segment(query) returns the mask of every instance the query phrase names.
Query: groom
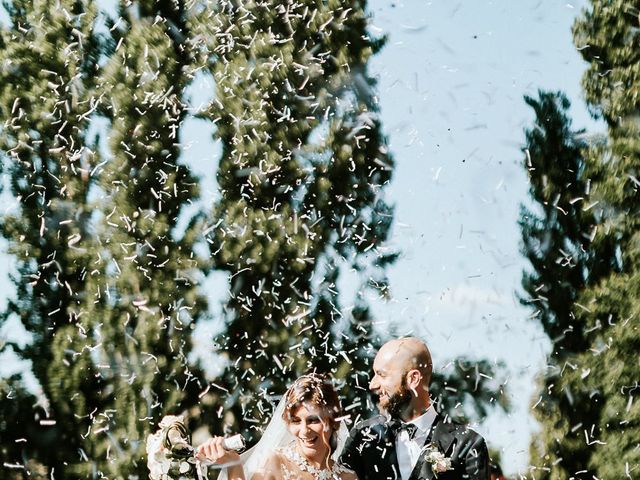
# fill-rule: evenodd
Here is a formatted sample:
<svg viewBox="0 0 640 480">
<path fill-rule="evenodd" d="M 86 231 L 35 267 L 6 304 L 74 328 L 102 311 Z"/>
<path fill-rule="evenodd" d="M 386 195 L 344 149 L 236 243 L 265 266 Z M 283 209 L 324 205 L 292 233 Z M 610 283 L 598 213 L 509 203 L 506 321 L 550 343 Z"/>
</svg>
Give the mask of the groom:
<svg viewBox="0 0 640 480">
<path fill-rule="evenodd" d="M 489 480 L 489 457 L 484 439 L 478 434 L 464 426 L 446 422 L 435 410 L 430 401 L 429 386 L 432 370 L 431 354 L 424 342 L 416 338 L 409 337 L 392 340 L 382 346 L 375 358 L 373 366 L 374 375 L 369 387 L 378 398 L 378 406 L 384 414 L 359 423 L 352 430 L 342 453 L 341 461 L 355 471 L 359 480 L 421 480 L 425 479 L 452 480 L 462 479 Z"/>
</svg>

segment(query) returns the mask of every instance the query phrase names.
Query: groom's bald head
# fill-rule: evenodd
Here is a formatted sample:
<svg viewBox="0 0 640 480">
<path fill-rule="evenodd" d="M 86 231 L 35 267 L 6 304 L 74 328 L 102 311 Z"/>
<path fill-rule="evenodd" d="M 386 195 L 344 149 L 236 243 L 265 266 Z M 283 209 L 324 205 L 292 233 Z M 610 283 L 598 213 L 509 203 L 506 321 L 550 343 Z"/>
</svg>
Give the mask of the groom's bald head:
<svg viewBox="0 0 640 480">
<path fill-rule="evenodd" d="M 398 366 L 403 375 L 414 369 L 419 371 L 422 376 L 422 382 L 427 388 L 430 383 L 432 372 L 432 359 L 429 349 L 423 341 L 415 337 L 406 337 L 392 340 L 384 344 L 380 349 L 377 356 L 387 359 Z"/>
<path fill-rule="evenodd" d="M 431 379 L 432 365 L 430 352 L 424 342 L 417 338 L 407 337 L 389 341 L 383 345 L 375 357 L 373 365 L 373 376 L 369 385 L 370 389 L 378 398 L 378 406 L 393 418 L 400 418 L 407 421 L 423 413 L 430 406 L 429 385 Z"/>
</svg>

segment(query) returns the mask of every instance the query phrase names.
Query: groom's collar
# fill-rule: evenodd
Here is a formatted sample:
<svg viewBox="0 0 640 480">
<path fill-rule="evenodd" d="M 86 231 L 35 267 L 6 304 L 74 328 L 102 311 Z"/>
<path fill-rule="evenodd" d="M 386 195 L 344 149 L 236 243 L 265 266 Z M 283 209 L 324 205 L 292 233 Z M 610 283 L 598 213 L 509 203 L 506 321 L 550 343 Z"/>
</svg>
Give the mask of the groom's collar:
<svg viewBox="0 0 640 480">
<path fill-rule="evenodd" d="M 430 405 L 424 412 L 423 414 L 409 421 L 405 422 L 400 419 L 394 419 L 389 416 L 384 416 L 386 426 L 397 422 L 412 424 L 416 426 L 420 432 L 425 434 L 429 432 L 438 416 L 438 414 L 433 405 Z"/>
<path fill-rule="evenodd" d="M 433 425 L 437 415 L 437 413 L 432 404 L 423 414 L 418 417 L 411 420 L 408 423 L 416 425 L 420 433 L 425 435 L 429 432 Z"/>
</svg>

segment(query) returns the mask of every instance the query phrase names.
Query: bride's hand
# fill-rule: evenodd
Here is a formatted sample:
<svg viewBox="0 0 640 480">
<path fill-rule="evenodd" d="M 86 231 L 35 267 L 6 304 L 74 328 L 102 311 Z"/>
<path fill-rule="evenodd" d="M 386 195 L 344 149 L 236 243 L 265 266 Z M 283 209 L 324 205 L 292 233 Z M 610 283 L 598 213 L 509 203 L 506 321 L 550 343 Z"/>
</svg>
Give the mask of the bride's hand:
<svg viewBox="0 0 640 480">
<path fill-rule="evenodd" d="M 198 447 L 197 452 L 198 458 L 208 460 L 215 464 L 239 463 L 240 457 L 237 452 L 224 449 L 223 445 L 224 437 L 217 436 L 210 439 Z"/>
</svg>

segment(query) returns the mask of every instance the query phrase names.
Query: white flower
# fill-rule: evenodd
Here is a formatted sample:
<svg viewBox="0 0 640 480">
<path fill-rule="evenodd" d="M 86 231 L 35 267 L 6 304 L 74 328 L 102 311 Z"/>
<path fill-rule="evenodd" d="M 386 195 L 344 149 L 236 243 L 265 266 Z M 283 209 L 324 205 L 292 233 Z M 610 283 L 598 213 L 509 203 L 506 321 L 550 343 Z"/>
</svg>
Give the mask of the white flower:
<svg viewBox="0 0 640 480">
<path fill-rule="evenodd" d="M 163 417 L 159 424 L 159 428 L 163 429 L 170 426 L 175 423 L 179 422 L 180 423 L 184 423 L 184 417 L 182 416 L 166 415 L 168 416 Z"/>
<path fill-rule="evenodd" d="M 171 480 L 175 478 L 193 478 L 189 473 L 191 467 L 188 461 L 170 458 L 170 451 L 163 444 L 167 430 L 171 426 L 177 422 L 184 423 L 183 416 L 176 416 L 168 415 L 163 418 L 159 424 L 159 430 L 152 434 L 148 435 L 146 443 L 147 463 L 149 471 L 149 478 L 152 480 Z"/>
<path fill-rule="evenodd" d="M 441 452 L 432 444 L 427 444 L 422 450 L 425 454 L 425 461 L 431 464 L 431 467 L 434 474 L 437 478 L 437 474 L 446 472 L 446 471 L 454 469 L 452 467 L 451 459 L 447 457 Z"/>
<path fill-rule="evenodd" d="M 168 469 L 163 463 L 166 463 L 166 450 L 162 443 L 162 429 L 154 434 L 150 434 L 147 438 L 146 446 L 147 458 L 147 463 L 150 473 L 150 478 L 153 480 L 159 480 Z"/>
</svg>

